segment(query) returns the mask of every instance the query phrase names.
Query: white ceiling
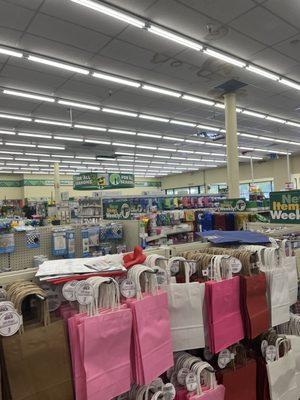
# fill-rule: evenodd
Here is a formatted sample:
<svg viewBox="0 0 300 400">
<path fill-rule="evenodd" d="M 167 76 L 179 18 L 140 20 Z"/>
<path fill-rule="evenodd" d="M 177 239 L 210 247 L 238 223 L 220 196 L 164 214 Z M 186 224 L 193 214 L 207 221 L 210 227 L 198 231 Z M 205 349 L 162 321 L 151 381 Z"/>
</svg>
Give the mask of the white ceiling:
<svg viewBox="0 0 300 400">
<path fill-rule="evenodd" d="M 0 44 L 96 69 L 203 97 L 222 100 L 215 88 L 230 79 L 236 79 L 248 84 L 238 92 L 237 106 L 300 122 L 300 92 L 205 55 L 139 29 L 66 0 L 0 0 Z M 299 0 L 132 0 L 112 0 L 108 3 L 117 6 L 236 56 L 260 65 L 288 78 L 300 81 L 300 4 Z M 99 105 L 223 127 L 224 123 L 224 110 L 189 102 L 140 89 L 132 88 L 94 78 L 80 75 L 21 59 L 0 55 L 0 87 L 39 93 Z M 131 118 L 92 111 L 73 110 L 73 119 L 87 124 L 184 137 L 194 136 L 195 129 L 136 118 Z M 56 120 L 69 120 L 69 111 L 67 107 L 38 101 L 6 96 L 0 92 L 0 112 L 28 115 Z M 238 131 L 299 141 L 299 128 L 283 125 L 238 114 Z M 43 126 L 37 126 L 32 123 L 14 122 L 0 119 L 0 128 L 11 128 L 35 132 L 58 132 L 75 136 L 111 137 L 111 135 Z M 107 151 L 107 147 L 66 143 L 67 153 L 98 154 Z M 261 142 L 239 137 L 240 145 L 290 151 L 295 149 L 280 143 Z M 112 139 L 150 145 L 154 142 L 148 138 L 120 136 L 116 134 Z M 174 143 L 155 141 L 155 145 L 174 147 Z M 208 24 L 214 32 L 209 35 Z M 208 151 L 220 151 L 217 147 Z"/>
</svg>

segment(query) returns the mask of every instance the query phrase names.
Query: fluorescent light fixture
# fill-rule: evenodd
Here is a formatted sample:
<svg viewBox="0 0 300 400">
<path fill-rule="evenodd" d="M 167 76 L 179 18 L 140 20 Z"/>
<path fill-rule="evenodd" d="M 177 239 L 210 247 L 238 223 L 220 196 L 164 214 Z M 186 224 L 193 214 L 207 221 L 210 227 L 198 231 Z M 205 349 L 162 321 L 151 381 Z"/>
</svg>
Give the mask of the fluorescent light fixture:
<svg viewBox="0 0 300 400">
<path fill-rule="evenodd" d="M 33 144 L 24 143 L 14 142 L 6 142 L 5 145 L 10 146 L 23 147 L 27 147 L 34 148 L 37 146 Z"/>
<path fill-rule="evenodd" d="M 270 116 L 267 116 L 266 119 L 274 122 L 285 124 L 286 122 L 286 120 Z"/>
<path fill-rule="evenodd" d="M 18 161 L 24 161 L 33 162 L 37 162 L 38 160 L 39 159 L 31 158 L 22 158 L 22 157 L 20 158 L 16 157 L 15 160 Z"/>
<path fill-rule="evenodd" d="M 216 107 L 221 109 L 225 109 L 225 104 L 217 102 L 213 105 Z"/>
<path fill-rule="evenodd" d="M 168 136 L 164 136 L 162 137 L 164 140 L 177 141 L 183 142 L 185 140 L 182 138 Z"/>
<path fill-rule="evenodd" d="M 139 118 L 151 120 L 155 121 L 168 123 L 169 121 L 169 119 L 155 116 L 143 114 L 139 114 Z"/>
<path fill-rule="evenodd" d="M 22 132 L 18 132 L 18 136 L 26 137 L 43 138 L 47 139 L 51 139 L 52 137 L 51 135 L 30 133 Z"/>
<path fill-rule="evenodd" d="M 144 149 L 155 150 L 157 149 L 157 147 L 151 146 L 137 145 L 136 144 L 136 148 Z"/>
<path fill-rule="evenodd" d="M 25 166 L 26 168 L 27 164 L 25 163 L 6 163 L 7 166 L 20 166 L 18 167 Z"/>
<path fill-rule="evenodd" d="M 180 35 L 172 33 L 172 32 L 153 25 L 151 23 L 151 25 L 147 30 L 152 33 L 164 38 L 168 39 L 177 43 L 193 49 L 197 51 L 199 51 L 204 48 L 203 47 L 203 46 L 195 42 Z"/>
<path fill-rule="evenodd" d="M 220 131 L 220 128 L 210 126 L 202 125 L 197 125 L 197 128 L 203 129 L 211 131 L 216 131 L 216 132 Z"/>
<path fill-rule="evenodd" d="M 203 141 L 199 141 L 187 139 L 185 139 L 186 144 L 187 143 L 196 144 L 203 144 L 204 142 Z"/>
<path fill-rule="evenodd" d="M 144 133 L 140 133 L 140 132 L 136 134 L 139 136 L 153 138 L 159 139 L 163 137 L 160 135 L 152 134 Z"/>
<path fill-rule="evenodd" d="M 211 154 L 217 155 L 214 153 L 204 152 L 200 151 L 196 151 L 193 153 L 201 155 L 213 155 Z M 225 157 L 225 154 L 224 155 Z"/>
<path fill-rule="evenodd" d="M 148 154 L 136 153 L 136 156 L 143 157 L 152 158 L 153 156 L 152 154 Z M 136 160 L 135 162 L 146 162 L 145 160 L 141 161 Z"/>
<path fill-rule="evenodd" d="M 100 111 L 100 107 L 99 106 L 95 106 L 81 103 L 74 102 L 72 101 L 58 100 L 58 102 L 59 104 L 68 106 L 72 107 L 85 109 L 97 111 Z"/>
<path fill-rule="evenodd" d="M 165 164 L 165 162 L 161 161 L 152 161 L 152 164 Z"/>
<path fill-rule="evenodd" d="M 225 146 L 227 145 L 218 143 L 212 142 L 204 142 L 205 145 L 213 146 L 218 147 L 227 147 Z"/>
<path fill-rule="evenodd" d="M 68 160 L 64 161 L 65 160 L 61 161 L 61 163 L 66 164 L 80 164 L 80 166 L 82 162 L 80 161 L 72 161 Z"/>
<path fill-rule="evenodd" d="M 4 54 L 9 56 L 18 57 L 16 58 L 21 58 L 23 57 L 23 53 L 13 50 L 8 49 L 4 47 L 0 47 L 0 54 Z"/>
<path fill-rule="evenodd" d="M 187 121 L 174 120 L 170 120 L 170 123 L 179 125 L 191 127 L 195 127 L 196 125 L 195 123 L 185 122 Z"/>
<path fill-rule="evenodd" d="M 170 156 L 155 155 L 154 154 L 154 158 L 171 159 L 170 158 Z"/>
<path fill-rule="evenodd" d="M 181 97 L 181 93 L 179 92 L 174 91 L 166 89 L 159 87 L 146 84 L 143 84 L 142 87 L 143 89 L 158 93 L 167 95 L 178 98 Z"/>
<path fill-rule="evenodd" d="M 132 117 L 137 117 L 138 115 L 139 114 L 135 113 L 119 110 L 105 107 L 101 109 L 103 110 L 101 111 L 105 112 L 120 115 Z"/>
<path fill-rule="evenodd" d="M 130 156 L 134 156 L 134 153 L 124 152 L 122 152 L 118 151 L 114 153 L 117 155 L 121 155 Z"/>
<path fill-rule="evenodd" d="M 262 157 L 250 156 L 241 155 L 237 157 L 240 157 L 238 158 L 251 159 L 251 158 L 256 160 L 260 160 L 264 159 Z"/>
<path fill-rule="evenodd" d="M 288 143 L 288 141 L 287 140 L 279 139 L 274 139 L 276 138 L 272 139 L 275 141 L 273 142 L 284 143 Z"/>
<path fill-rule="evenodd" d="M 124 130 L 114 129 L 108 129 L 108 132 L 113 133 L 123 134 L 130 135 L 136 135 L 136 132 Z"/>
<path fill-rule="evenodd" d="M 245 68 L 248 70 L 257 74 L 275 81 L 278 81 L 280 77 L 277 75 L 269 72 L 263 69 L 252 65 L 249 65 Z"/>
<path fill-rule="evenodd" d="M 57 163 L 55 162 L 59 163 L 60 161 L 61 160 L 46 159 L 40 159 L 39 162 L 44 163 Z"/>
<path fill-rule="evenodd" d="M 292 81 L 285 79 L 281 78 L 279 82 L 297 90 L 300 90 L 300 85 Z"/>
<path fill-rule="evenodd" d="M 10 119 L 14 120 L 27 121 L 29 122 L 32 121 L 32 118 L 25 117 L 13 115 L 7 114 L 2 114 L 1 112 L 0 117 L 1 118 Z"/>
<path fill-rule="evenodd" d="M 76 142 L 83 142 L 83 139 L 79 138 L 71 137 L 58 136 L 54 136 L 54 139 L 58 140 L 62 140 Z"/>
<path fill-rule="evenodd" d="M 45 145 L 39 145 L 36 147 L 40 148 L 47 149 L 64 150 L 65 150 L 65 146 L 61 146 Z"/>
<path fill-rule="evenodd" d="M 203 99 L 199 97 L 189 95 L 185 95 L 185 94 L 181 97 L 185 100 L 196 102 L 202 104 L 211 106 L 215 104 L 215 102 L 210 100 Z"/>
<path fill-rule="evenodd" d="M 186 158 L 184 157 L 171 157 L 172 160 L 186 160 Z"/>
<path fill-rule="evenodd" d="M 42 124 L 54 125 L 57 126 L 72 127 L 72 124 L 70 123 L 63 122 L 51 120 L 38 119 L 34 119 L 34 122 Z"/>
<path fill-rule="evenodd" d="M 110 81 L 117 83 L 126 85 L 137 88 L 141 86 L 141 85 L 139 82 L 112 75 L 109 75 L 104 73 L 94 72 L 92 75 L 93 77 Z"/>
<path fill-rule="evenodd" d="M 5 151 L 1 150 L 0 153 L 1 154 L 17 155 L 23 155 L 23 152 L 13 151 Z"/>
<path fill-rule="evenodd" d="M 17 134 L 13 131 L 0 130 L 0 134 L 5 135 L 15 135 Z"/>
<path fill-rule="evenodd" d="M 290 126 L 299 127 L 300 129 L 300 123 L 293 122 L 291 121 L 287 121 L 286 124 Z"/>
<path fill-rule="evenodd" d="M 83 156 L 75 156 L 76 159 L 91 160 L 95 160 L 96 158 L 97 157 Z"/>
<path fill-rule="evenodd" d="M 208 48 L 204 50 L 204 54 L 205 53 L 211 56 L 226 62 L 232 64 L 241 68 L 244 68 L 246 65 L 246 63 L 240 60 L 229 56 L 214 50 Z"/>
<path fill-rule="evenodd" d="M 194 152 L 195 151 L 185 150 L 177 150 L 177 152 L 182 153 L 193 154 Z"/>
<path fill-rule="evenodd" d="M 73 159 L 74 157 L 75 156 L 68 155 L 64 155 L 52 154 L 51 157 L 57 158 L 55 157 L 64 158 Z"/>
<path fill-rule="evenodd" d="M 107 141 L 98 140 L 94 139 L 85 139 L 84 141 L 85 143 L 98 144 L 107 145 L 111 145 L 111 142 Z"/>
<path fill-rule="evenodd" d="M 171 152 L 177 152 L 176 148 L 175 150 L 168 148 L 158 147 L 158 150 L 162 151 Z"/>
<path fill-rule="evenodd" d="M 96 11 L 117 19 L 122 21 L 128 24 L 133 25 L 139 28 L 144 28 L 145 26 L 145 22 L 140 19 L 132 17 L 132 16 L 126 13 L 118 11 L 117 9 L 110 7 L 107 6 L 95 1 L 89 0 L 69 0 L 80 5 L 87 7 Z"/>
<path fill-rule="evenodd" d="M 100 127 L 96 126 L 84 125 L 80 124 L 76 124 L 75 123 L 74 128 L 90 130 L 97 131 L 107 131 L 107 129 L 105 128 Z"/>
<path fill-rule="evenodd" d="M 239 113 L 243 112 L 244 111 L 240 108 L 236 107 L 236 112 Z"/>
<path fill-rule="evenodd" d="M 4 94 L 11 95 L 19 97 L 27 98 L 31 99 L 44 101 L 53 103 L 54 101 L 55 103 L 55 99 L 51 97 L 40 95 L 38 95 L 27 93 L 14 90 L 4 89 L 3 92 Z"/>
<path fill-rule="evenodd" d="M 55 61 L 50 59 L 29 55 L 28 60 L 35 62 L 58 68 L 85 75 L 89 75 L 89 70 L 61 62 Z"/>
<path fill-rule="evenodd" d="M 113 142 L 112 144 L 113 146 L 128 147 L 134 148 L 136 146 L 133 144 L 128 144 Z"/>
<path fill-rule="evenodd" d="M 273 138 L 269 137 L 261 136 L 257 136 L 258 139 L 266 141 L 273 141 Z"/>
<path fill-rule="evenodd" d="M 240 136 L 252 138 L 252 139 L 255 138 L 259 138 L 257 137 L 259 136 L 245 133 L 240 133 Z"/>
<path fill-rule="evenodd" d="M 242 113 L 247 115 L 263 119 L 267 118 L 266 117 L 266 115 L 264 114 L 259 113 L 247 110 L 243 110 Z"/>
</svg>

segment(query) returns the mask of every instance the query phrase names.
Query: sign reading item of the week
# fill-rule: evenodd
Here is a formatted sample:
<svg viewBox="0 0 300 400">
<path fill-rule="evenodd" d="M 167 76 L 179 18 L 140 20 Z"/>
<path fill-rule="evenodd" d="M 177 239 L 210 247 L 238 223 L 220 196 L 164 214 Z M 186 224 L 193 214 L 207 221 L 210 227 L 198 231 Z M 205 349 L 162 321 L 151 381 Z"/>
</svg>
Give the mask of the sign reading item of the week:
<svg viewBox="0 0 300 400">
<path fill-rule="evenodd" d="M 270 219 L 272 223 L 296 224 L 300 224 L 300 190 L 291 190 L 293 191 L 279 192 L 270 192 Z"/>
</svg>

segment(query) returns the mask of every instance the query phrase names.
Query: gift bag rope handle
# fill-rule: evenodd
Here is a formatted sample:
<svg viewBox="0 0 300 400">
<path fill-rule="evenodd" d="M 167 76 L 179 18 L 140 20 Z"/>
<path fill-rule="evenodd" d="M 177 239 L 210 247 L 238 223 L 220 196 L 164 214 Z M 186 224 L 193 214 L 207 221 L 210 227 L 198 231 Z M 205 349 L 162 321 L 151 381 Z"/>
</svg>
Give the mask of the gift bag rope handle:
<svg viewBox="0 0 300 400">
<path fill-rule="evenodd" d="M 151 400 L 159 400 L 157 399 L 164 400 L 165 398 L 165 394 L 161 391 L 156 392 L 152 397 Z"/>
<path fill-rule="evenodd" d="M 197 395 L 202 395 L 203 393 L 201 385 L 201 374 L 204 370 L 205 371 L 210 374 L 209 375 L 209 388 L 210 390 L 216 388 L 217 385 L 214 370 L 212 366 L 206 362 L 199 362 L 201 363 L 194 364 L 192 368 L 192 369 L 195 373 L 197 378 Z"/>
<path fill-rule="evenodd" d="M 155 389 L 156 388 L 156 384 L 155 387 L 152 383 L 146 386 L 146 390 L 144 396 L 144 400 L 149 400 L 149 397 L 150 393 L 149 393 L 151 389 Z M 160 386 L 159 391 L 162 391 L 164 386 L 164 384 L 161 378 L 159 378 L 156 381 L 156 383 L 159 379 Z"/>
<path fill-rule="evenodd" d="M 291 241 L 287 239 L 283 239 L 281 242 L 280 247 L 280 254 L 282 258 L 291 257 L 292 255 L 292 243 Z M 287 244 L 288 251 L 288 255 L 286 255 L 286 246 Z"/>
<path fill-rule="evenodd" d="M 135 284 L 136 288 L 136 298 L 138 299 L 142 299 L 141 275 L 144 273 L 148 273 L 148 276 L 146 276 L 146 289 L 149 293 L 153 294 L 157 293 L 158 288 L 156 276 L 153 270 L 150 268 L 140 264 L 137 264 L 128 271 L 128 278 L 132 280 Z"/>
<path fill-rule="evenodd" d="M 284 356 L 288 353 L 290 345 L 289 340 L 286 338 L 280 337 L 278 338 L 277 338 L 275 346 L 276 348 L 276 360 L 279 360 L 280 356 L 280 348 L 283 344 L 284 350 Z"/>
<path fill-rule="evenodd" d="M 156 254 L 152 254 L 148 256 L 147 257 L 145 261 L 146 266 L 147 266 L 154 270 L 159 271 L 166 271 L 167 275 L 167 282 L 169 285 L 171 278 L 171 276 L 168 271 L 168 259 L 163 256 Z M 161 261 L 163 265 L 159 265 L 159 262 L 157 261 Z"/>
<path fill-rule="evenodd" d="M 171 268 L 174 263 L 179 261 L 183 263 L 185 276 L 185 282 L 188 283 L 190 282 L 190 266 L 186 259 L 183 257 L 178 256 L 174 256 L 169 259 L 167 265 L 167 272 L 168 276 L 171 276 Z"/>
</svg>

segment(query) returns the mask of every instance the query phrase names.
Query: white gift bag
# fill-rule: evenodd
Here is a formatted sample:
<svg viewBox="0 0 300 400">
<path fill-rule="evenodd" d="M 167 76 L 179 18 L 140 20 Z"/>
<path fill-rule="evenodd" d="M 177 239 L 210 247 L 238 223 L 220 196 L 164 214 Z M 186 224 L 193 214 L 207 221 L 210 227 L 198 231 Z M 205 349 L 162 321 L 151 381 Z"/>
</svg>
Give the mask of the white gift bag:
<svg viewBox="0 0 300 400">
<path fill-rule="evenodd" d="M 298 389 L 296 379 L 296 368 L 295 359 L 293 354 L 291 350 L 288 350 L 288 340 L 286 339 L 278 338 L 276 344 L 276 357 L 275 361 L 271 361 L 266 365 L 267 370 L 269 385 L 270 394 L 271 400 L 298 400 Z M 279 355 L 279 349 L 282 345 L 284 348 L 284 354 L 281 358 Z"/>
<path fill-rule="evenodd" d="M 173 343 L 173 351 L 177 351 L 201 348 L 205 347 L 205 341 L 203 317 L 204 298 L 205 290 L 205 284 L 203 283 L 194 282 L 190 283 L 189 278 L 189 265 L 184 258 L 179 257 L 175 257 L 170 259 L 168 266 L 169 271 L 172 263 L 178 261 L 183 261 L 185 268 L 185 283 L 170 283 L 167 287 L 171 327 L 171 332 Z"/>
<path fill-rule="evenodd" d="M 298 277 L 297 268 L 296 257 L 292 255 L 292 249 L 291 242 L 287 240 L 282 240 L 280 251 L 280 263 L 282 268 L 285 268 L 288 277 L 289 291 L 290 305 L 297 303 L 298 289 Z M 286 244 L 288 249 L 288 256 L 286 253 Z"/>
<path fill-rule="evenodd" d="M 285 336 L 291 341 L 291 350 L 295 360 L 296 370 L 296 374 L 295 372 L 297 386 L 298 390 L 297 395 L 298 395 L 297 399 L 300 398 L 300 336 L 290 335 Z"/>
</svg>

